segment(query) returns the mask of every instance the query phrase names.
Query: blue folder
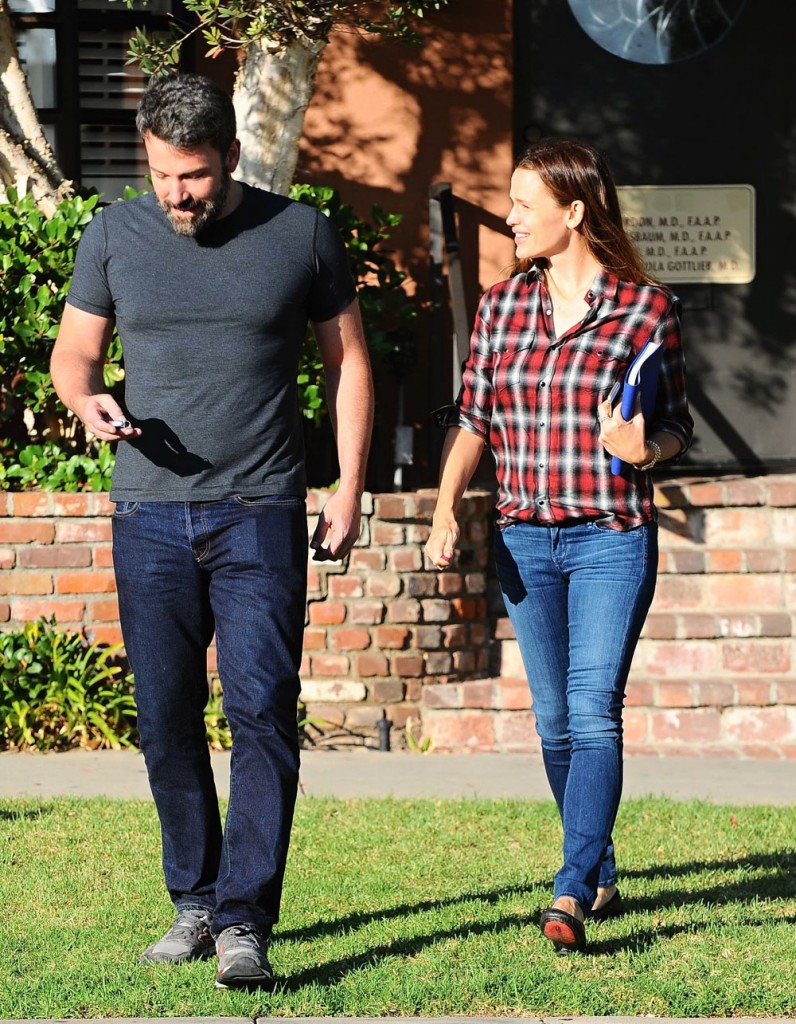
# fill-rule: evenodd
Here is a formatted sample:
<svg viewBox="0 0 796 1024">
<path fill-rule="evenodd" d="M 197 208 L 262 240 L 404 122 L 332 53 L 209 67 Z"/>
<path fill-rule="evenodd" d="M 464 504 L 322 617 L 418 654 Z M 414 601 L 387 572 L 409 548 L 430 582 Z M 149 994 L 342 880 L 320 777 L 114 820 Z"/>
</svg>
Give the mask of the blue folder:
<svg viewBox="0 0 796 1024">
<path fill-rule="evenodd" d="M 620 410 L 623 418 L 628 421 L 633 417 L 637 395 L 641 393 L 641 409 L 646 425 L 651 424 L 654 414 L 663 350 L 662 342 L 649 339 L 630 364 L 626 373 L 622 389 Z M 611 457 L 611 473 L 620 476 L 626 464 L 616 456 Z"/>
</svg>

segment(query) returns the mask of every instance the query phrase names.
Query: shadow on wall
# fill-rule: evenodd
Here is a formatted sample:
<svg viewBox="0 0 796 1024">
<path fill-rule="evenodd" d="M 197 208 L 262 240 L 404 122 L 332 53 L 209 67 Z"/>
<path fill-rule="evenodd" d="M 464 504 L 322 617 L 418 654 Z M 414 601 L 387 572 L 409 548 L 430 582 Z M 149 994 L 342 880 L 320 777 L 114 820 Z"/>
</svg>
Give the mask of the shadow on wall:
<svg viewBox="0 0 796 1024">
<path fill-rule="evenodd" d="M 368 216 L 373 202 L 405 218 L 391 237 L 396 256 L 416 283 L 418 300 L 424 304 L 428 296 L 428 191 L 432 181 L 452 181 L 459 213 L 465 285 L 470 323 L 482 289 L 496 281 L 511 258 L 510 233 L 501 219 L 508 211 L 507 195 L 511 164 L 512 77 L 511 72 L 511 8 L 507 0 L 486 7 L 480 0 L 455 0 L 450 9 L 430 19 L 426 43 L 419 49 L 354 34 L 334 33 L 318 70 L 314 99 L 307 114 L 297 179 L 333 185 L 361 216 Z M 404 487 L 434 484 L 438 470 L 430 456 L 431 409 L 452 399 L 450 351 L 444 353 L 441 371 L 433 373 L 425 314 L 417 322 L 417 364 L 404 381 L 404 423 L 414 427 L 414 465 L 405 470 Z M 387 453 L 399 405 L 397 380 L 382 374 L 378 380 L 380 446 Z"/>
<path fill-rule="evenodd" d="M 504 0 L 486 10 L 478 0 L 454 0 L 451 11 L 435 16 L 433 28 L 423 48 L 413 49 L 397 43 L 344 33 L 334 34 L 318 70 L 314 98 L 306 117 L 298 177 L 318 178 L 335 187 L 364 215 L 374 201 L 406 217 L 404 231 L 396 234 L 406 263 L 426 265 L 427 190 L 433 180 L 452 180 L 455 193 L 477 202 L 481 197 L 506 196 L 511 165 L 512 95 L 510 5 Z"/>
</svg>

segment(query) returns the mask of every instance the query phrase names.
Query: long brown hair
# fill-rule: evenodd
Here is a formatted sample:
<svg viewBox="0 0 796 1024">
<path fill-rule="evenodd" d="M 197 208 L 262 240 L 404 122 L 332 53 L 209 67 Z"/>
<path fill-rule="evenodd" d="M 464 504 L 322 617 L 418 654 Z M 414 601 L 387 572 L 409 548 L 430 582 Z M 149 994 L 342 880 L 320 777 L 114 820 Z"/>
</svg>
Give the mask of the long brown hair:
<svg viewBox="0 0 796 1024">
<path fill-rule="evenodd" d="M 534 170 L 558 203 L 563 207 L 578 199 L 584 206 L 584 216 L 578 228 L 592 256 L 604 267 L 621 278 L 634 283 L 653 284 L 659 283 L 647 271 L 637 250 L 625 231 L 614 181 L 604 157 L 593 147 L 572 139 L 556 137 L 541 140 L 529 146 L 517 162 L 516 169 Z M 528 269 L 530 261 L 517 261 L 515 271 Z"/>
</svg>

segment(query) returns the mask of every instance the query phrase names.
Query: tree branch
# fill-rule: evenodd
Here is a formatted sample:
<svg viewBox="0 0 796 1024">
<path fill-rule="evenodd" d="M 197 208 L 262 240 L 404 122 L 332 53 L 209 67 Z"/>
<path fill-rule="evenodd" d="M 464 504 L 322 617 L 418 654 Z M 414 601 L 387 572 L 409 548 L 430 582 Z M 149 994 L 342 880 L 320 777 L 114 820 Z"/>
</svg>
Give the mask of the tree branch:
<svg viewBox="0 0 796 1024">
<path fill-rule="evenodd" d="M 7 1 L 0 0 L 0 180 L 3 184 L 19 186 L 23 192 L 28 185 L 36 199 L 44 209 L 73 192 L 72 183 L 65 179 L 42 129 L 19 58 Z"/>
</svg>

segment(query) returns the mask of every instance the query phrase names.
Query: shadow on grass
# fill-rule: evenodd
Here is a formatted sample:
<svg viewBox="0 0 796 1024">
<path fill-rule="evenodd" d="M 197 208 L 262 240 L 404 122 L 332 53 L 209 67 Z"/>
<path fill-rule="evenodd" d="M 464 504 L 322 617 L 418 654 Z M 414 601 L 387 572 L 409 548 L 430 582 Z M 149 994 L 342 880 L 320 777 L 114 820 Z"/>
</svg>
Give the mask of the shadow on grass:
<svg viewBox="0 0 796 1024">
<path fill-rule="evenodd" d="M 387 958 L 413 956 L 426 948 L 447 940 L 464 938 L 488 933 L 497 934 L 528 925 L 535 926 L 535 917 L 523 913 L 510 917 L 505 917 L 489 922 L 469 922 L 455 928 L 440 930 L 406 939 L 399 939 L 373 946 L 361 953 L 312 967 L 290 976 L 276 989 L 276 993 L 292 993 L 307 985 L 335 985 L 348 974 Z M 445 905 L 443 901 L 439 903 L 429 902 L 429 907 Z M 374 913 L 373 918 L 382 916 Z M 458 900 L 449 900 L 449 904 Z M 494 898 L 499 898 L 496 892 Z"/>
<path fill-rule="evenodd" d="M 652 897 L 625 898 L 628 914 L 681 909 L 690 905 L 707 903 L 718 907 L 732 903 L 757 904 L 757 910 L 744 922 L 750 927 L 764 927 L 776 923 L 795 924 L 796 915 L 770 917 L 758 906 L 761 898 L 787 899 L 796 897 L 796 852 L 786 850 L 763 854 L 750 854 L 733 858 L 689 862 L 676 865 L 661 864 L 647 869 L 627 871 L 623 876 L 644 879 L 678 877 L 705 872 L 730 871 L 740 868 L 769 872 L 767 876 L 684 891 L 671 889 Z M 522 927 L 536 928 L 537 917 L 549 898 L 545 891 L 545 897 L 526 911 L 487 922 L 468 922 L 459 926 L 373 946 L 363 952 L 302 971 L 287 978 L 277 991 L 290 994 L 309 984 L 335 985 L 347 974 L 386 958 L 410 956 L 441 942 L 486 934 L 497 934 Z M 321 921 L 307 927 L 275 934 L 276 941 L 307 941 L 357 928 L 373 922 L 400 918 L 472 901 L 493 904 L 510 895 L 533 897 L 546 882 L 502 887 L 494 890 L 464 892 L 437 900 L 430 899 L 369 912 L 353 913 L 332 921 Z M 600 925 L 589 924 L 589 944 L 582 956 L 608 956 L 627 951 L 643 952 L 662 940 L 686 933 L 699 933 L 705 926 L 695 922 L 635 928 L 628 935 L 600 940 Z M 552 947 L 540 937 L 540 942 L 554 955 Z"/>
<path fill-rule="evenodd" d="M 723 884 L 694 891 L 666 890 L 654 897 L 624 898 L 629 913 L 642 912 L 703 902 L 736 902 L 743 899 L 754 900 L 764 896 L 783 898 L 796 898 L 796 853 L 789 850 L 763 854 L 750 854 L 731 859 L 696 861 L 675 865 L 664 864 L 641 870 L 621 871 L 622 878 L 652 879 L 678 877 L 705 872 L 730 871 L 740 868 L 771 871 L 770 876 Z M 398 918 L 473 901 L 494 904 L 509 895 L 529 896 L 540 886 L 548 886 L 548 880 L 538 882 L 510 885 L 487 891 L 467 891 L 435 900 L 429 899 L 410 904 L 403 904 L 367 912 L 356 912 L 332 920 L 320 921 L 304 927 L 278 932 L 274 937 L 281 941 L 307 941 L 335 934 L 375 922 Z"/>
<path fill-rule="evenodd" d="M 320 921 L 306 927 L 276 933 L 274 937 L 280 941 L 306 941 L 340 933 L 378 921 L 384 921 L 448 907 L 452 907 L 471 901 L 494 904 L 509 895 L 528 895 L 536 889 L 537 884 L 525 885 L 518 884 L 484 892 L 469 891 L 438 899 L 430 899 L 411 904 L 403 904 L 368 912 L 356 912 L 343 917 L 328 921 Z"/>
<path fill-rule="evenodd" d="M 35 820 L 44 817 L 53 811 L 46 805 L 35 808 L 24 808 L 8 809 L 0 807 L 0 821 L 26 821 Z"/>
<path fill-rule="evenodd" d="M 796 854 L 792 849 L 758 854 L 748 854 L 734 858 L 688 862 L 676 865 L 657 865 L 647 869 L 622 872 L 624 878 L 655 879 L 677 877 L 717 872 L 730 872 L 740 869 L 766 873 L 751 878 L 732 881 L 696 890 L 667 889 L 652 897 L 624 900 L 630 912 L 670 908 L 703 902 L 720 903 L 757 900 L 761 898 L 787 899 L 796 897 Z"/>
<path fill-rule="evenodd" d="M 636 878 L 653 879 L 663 877 L 677 877 L 709 871 L 728 871 L 742 867 L 756 869 L 775 869 L 776 873 L 786 877 L 796 893 L 796 849 L 786 849 L 764 853 L 751 853 L 736 857 L 710 860 L 693 860 L 675 864 L 658 864 L 642 869 L 621 870 L 622 878 Z"/>
<path fill-rule="evenodd" d="M 686 923 L 681 925 L 662 925 L 653 929 L 640 929 L 629 936 L 614 938 L 602 941 L 594 941 L 594 932 L 589 937 L 589 943 L 584 955 L 601 956 L 611 955 L 629 950 L 639 953 L 645 952 L 661 939 L 669 939 L 681 934 L 695 934 L 703 930 L 700 924 Z M 793 925 L 796 921 L 796 915 L 786 915 L 774 918 L 758 916 L 750 919 L 744 924 L 751 927 L 768 927 L 774 924 Z M 736 928 L 737 923 L 731 927 Z"/>
<path fill-rule="evenodd" d="M 275 994 L 291 994 L 308 985 L 332 986 L 340 982 L 347 974 L 389 958 L 414 956 L 426 948 L 448 940 L 463 939 L 488 933 L 496 935 L 528 926 L 536 928 L 536 913 L 501 918 L 496 921 L 480 923 L 469 923 L 453 928 L 372 946 L 361 953 L 312 967 L 292 975 L 278 985 Z M 643 952 L 659 941 L 672 938 L 679 934 L 700 932 L 701 926 L 691 923 L 635 930 L 627 936 L 599 941 L 599 926 L 591 926 L 587 950 L 574 956 L 586 958 L 612 955 L 625 951 Z M 747 924 L 756 927 L 770 926 L 774 922 L 769 918 L 758 915 L 749 919 Z M 796 914 L 776 918 L 776 923 L 791 925 L 796 922 Z M 540 943 L 554 959 L 557 955 L 551 944 L 540 936 Z"/>
</svg>

